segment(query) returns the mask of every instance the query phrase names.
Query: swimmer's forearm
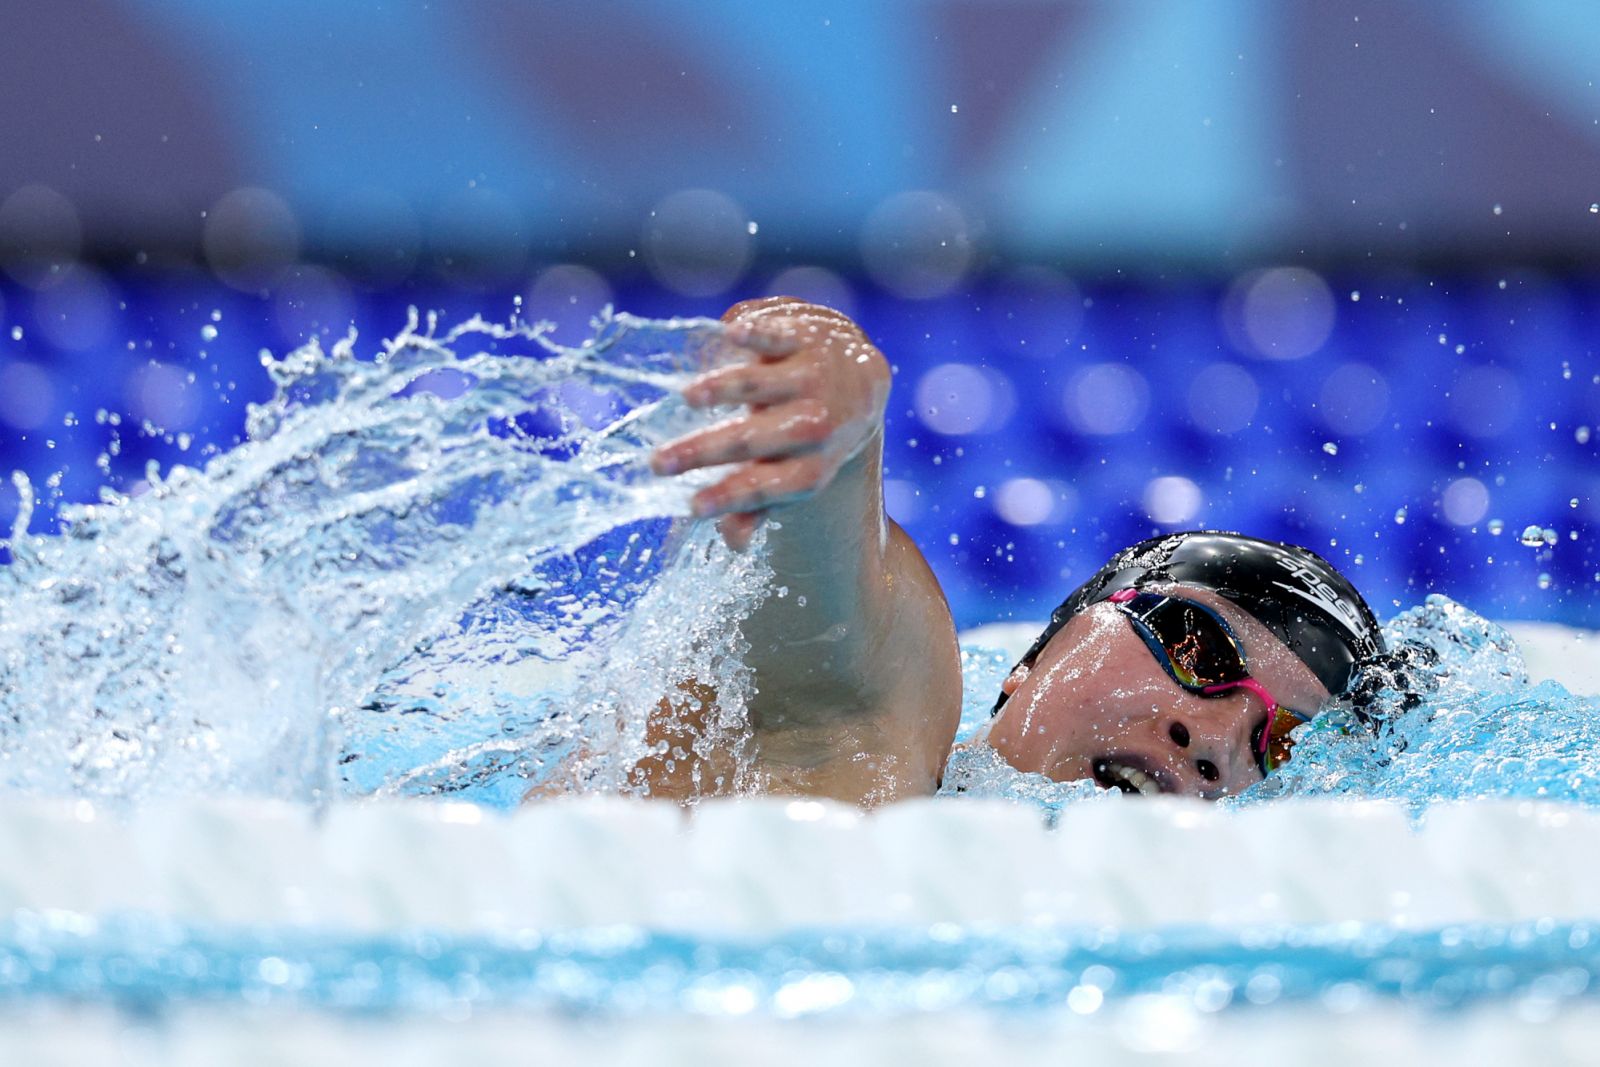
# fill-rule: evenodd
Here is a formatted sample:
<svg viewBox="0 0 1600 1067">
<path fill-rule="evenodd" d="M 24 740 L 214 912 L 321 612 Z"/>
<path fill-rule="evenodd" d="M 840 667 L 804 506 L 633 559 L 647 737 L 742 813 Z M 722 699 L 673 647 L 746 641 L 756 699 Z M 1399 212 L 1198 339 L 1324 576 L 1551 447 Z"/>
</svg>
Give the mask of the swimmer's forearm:
<svg viewBox="0 0 1600 1067">
<path fill-rule="evenodd" d="M 817 496 L 772 513 L 780 528 L 768 530 L 768 546 L 775 573 L 774 588 L 788 590 L 783 597 L 774 592 L 743 626 L 752 650 L 747 658 L 762 693 L 778 693 L 785 705 L 802 705 L 814 713 L 867 714 L 908 709 L 918 716 L 933 707 L 960 708 L 959 654 L 954 626 L 942 589 L 915 543 L 884 512 L 882 493 L 882 428 Z"/>
<path fill-rule="evenodd" d="M 820 495 L 772 515 L 783 527 L 768 532 L 776 586 L 789 588 L 786 597 L 770 597 L 745 624 L 757 692 L 748 705 L 766 773 L 800 791 L 868 804 L 935 791 L 960 717 L 961 687 L 960 656 L 953 619 L 935 576 L 912 539 L 883 513 L 880 432 Z"/>
<path fill-rule="evenodd" d="M 888 534 L 881 493 L 881 428 L 821 492 L 810 498 L 772 511 L 767 543 L 774 572 L 773 591 L 742 628 L 751 648 L 748 660 L 764 690 L 771 684 L 792 695 L 820 690 L 856 689 L 884 636 L 875 625 L 886 606 L 894 585 L 887 558 Z"/>
</svg>

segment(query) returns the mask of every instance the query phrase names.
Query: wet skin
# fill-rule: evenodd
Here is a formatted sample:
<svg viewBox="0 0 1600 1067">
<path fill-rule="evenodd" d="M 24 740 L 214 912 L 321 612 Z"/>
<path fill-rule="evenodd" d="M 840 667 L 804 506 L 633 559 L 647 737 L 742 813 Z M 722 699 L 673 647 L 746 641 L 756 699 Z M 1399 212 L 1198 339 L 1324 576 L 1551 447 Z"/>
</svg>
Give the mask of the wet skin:
<svg viewBox="0 0 1600 1067">
<path fill-rule="evenodd" d="M 884 512 L 882 494 L 883 416 L 892 382 L 888 362 L 856 325 L 840 312 L 779 296 L 738 304 L 727 312 L 724 360 L 684 388 L 690 406 L 740 405 L 743 413 L 660 447 L 652 459 L 658 475 L 727 464 L 726 476 L 694 497 L 695 516 L 716 519 L 727 543 L 741 550 L 769 517 L 767 549 L 776 580 L 792 595 L 769 598 L 740 626 L 757 689 L 748 706 L 754 781 L 735 787 L 723 752 L 701 753 L 694 746 L 716 694 L 693 683 L 663 700 L 646 733 L 662 757 L 639 762 L 634 781 L 643 794 L 685 800 L 717 792 L 749 790 L 819 796 L 868 805 L 934 792 L 953 742 L 962 703 L 960 651 L 947 601 L 918 547 Z M 1094 777 L 1109 758 L 1168 792 L 1212 797 L 1236 793 L 1261 778 L 1249 740 L 1267 712 L 1259 698 L 1244 691 L 1209 700 L 1180 689 L 1112 605 L 1099 605 L 1063 627 L 1030 670 L 1006 680 L 1011 696 L 987 738 L 1013 766 L 1063 780 Z M 1196 590 L 1192 596 L 1221 612 L 1242 640 L 1253 676 L 1288 707 L 1314 711 L 1328 696 L 1311 672 L 1256 621 L 1215 595 Z"/>
<path fill-rule="evenodd" d="M 1263 778 L 1251 741 L 1256 730 L 1264 725 L 1268 710 L 1261 698 L 1243 689 L 1210 699 L 1186 691 L 1171 678 L 1114 604 L 1100 603 L 1071 619 L 1043 650 L 1031 668 L 1019 668 L 1003 683 L 1009 697 L 987 732 L 986 741 L 1019 770 L 1037 772 L 1059 781 L 1096 777 L 1105 785 L 1104 763 L 1111 760 L 1140 769 L 1166 792 L 1214 798 L 1238 793 Z M 1206 590 L 1168 584 L 1149 588 L 1200 602 L 1222 614 L 1240 638 L 1251 675 L 1285 706 L 1310 713 L 1330 698 L 1314 674 L 1259 622 L 1219 595 Z"/>
</svg>

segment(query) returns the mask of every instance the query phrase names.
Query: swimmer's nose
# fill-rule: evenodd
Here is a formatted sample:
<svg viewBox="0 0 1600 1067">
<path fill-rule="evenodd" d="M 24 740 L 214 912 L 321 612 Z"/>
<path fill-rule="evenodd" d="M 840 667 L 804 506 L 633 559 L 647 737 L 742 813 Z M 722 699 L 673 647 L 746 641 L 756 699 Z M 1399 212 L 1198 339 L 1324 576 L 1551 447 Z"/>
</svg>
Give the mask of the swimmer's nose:
<svg viewBox="0 0 1600 1067">
<path fill-rule="evenodd" d="M 1197 786 L 1201 793 L 1238 793 L 1260 778 L 1250 746 L 1251 733 L 1264 712 L 1251 701 L 1235 698 L 1205 701 L 1205 706 L 1196 714 L 1173 718 L 1167 725 L 1167 738 L 1176 749 L 1178 760 L 1189 774 L 1198 779 Z"/>
</svg>

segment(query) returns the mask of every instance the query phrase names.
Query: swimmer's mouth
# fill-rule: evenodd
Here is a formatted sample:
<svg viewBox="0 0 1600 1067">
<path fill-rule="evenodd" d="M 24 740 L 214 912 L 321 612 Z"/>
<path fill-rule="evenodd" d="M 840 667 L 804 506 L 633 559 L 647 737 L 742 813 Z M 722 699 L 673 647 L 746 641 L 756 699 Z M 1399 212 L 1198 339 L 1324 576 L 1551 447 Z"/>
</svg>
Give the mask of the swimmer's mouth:
<svg viewBox="0 0 1600 1067">
<path fill-rule="evenodd" d="M 1098 758 L 1092 761 L 1092 771 L 1094 779 L 1102 788 L 1117 789 L 1126 794 L 1133 795 L 1154 796 L 1175 791 L 1174 787 L 1164 780 L 1162 771 L 1143 758 L 1129 754 L 1117 754 Z"/>
</svg>

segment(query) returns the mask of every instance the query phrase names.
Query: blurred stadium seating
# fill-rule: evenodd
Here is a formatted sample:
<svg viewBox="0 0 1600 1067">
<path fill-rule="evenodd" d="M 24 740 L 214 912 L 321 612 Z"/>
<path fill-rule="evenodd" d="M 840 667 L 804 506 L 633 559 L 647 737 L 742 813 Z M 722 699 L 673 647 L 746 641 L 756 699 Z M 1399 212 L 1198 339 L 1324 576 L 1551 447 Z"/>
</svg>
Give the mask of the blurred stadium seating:
<svg viewBox="0 0 1600 1067">
<path fill-rule="evenodd" d="M 887 446 L 888 506 L 931 556 L 962 624 L 1041 615 L 1114 549 L 1149 532 L 1205 524 L 1300 541 L 1338 561 L 1385 614 L 1438 590 L 1494 615 L 1600 625 L 1600 326 L 1597 322 L 1600 145 L 1591 68 L 1600 13 L 1554 0 L 1508 8 L 1435 2 L 1177 5 L 1026 0 L 898 0 L 830 9 L 661 0 L 609 21 L 567 5 L 255 5 L 225 0 L 19 0 L 0 15 L 0 465 L 26 471 L 52 505 L 138 484 L 149 461 L 194 463 L 239 439 L 247 403 L 267 395 L 258 355 L 357 327 L 370 343 L 396 331 L 410 305 L 464 315 L 547 317 L 571 340 L 603 304 L 640 314 L 715 314 L 734 299 L 776 290 L 816 298 L 856 314 L 897 367 Z M 0 482 L 0 526 L 9 526 L 18 497 Z M 1519 544 L 1526 526 L 1554 530 L 1555 544 Z"/>
</svg>

